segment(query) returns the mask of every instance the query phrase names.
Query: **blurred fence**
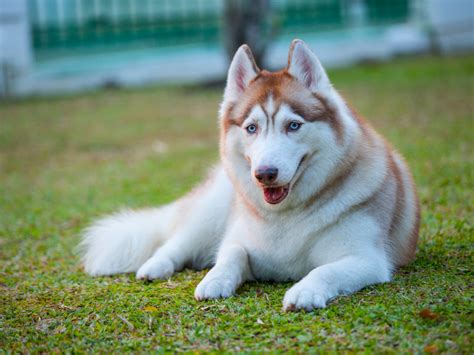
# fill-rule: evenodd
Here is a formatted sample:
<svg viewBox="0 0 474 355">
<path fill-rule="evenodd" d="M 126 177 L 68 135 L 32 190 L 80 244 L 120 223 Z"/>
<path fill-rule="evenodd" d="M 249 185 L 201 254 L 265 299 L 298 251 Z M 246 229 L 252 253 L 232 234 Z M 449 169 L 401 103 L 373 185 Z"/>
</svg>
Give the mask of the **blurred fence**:
<svg viewBox="0 0 474 355">
<path fill-rule="evenodd" d="M 77 54 L 90 52 L 196 44 L 201 45 L 218 44 L 222 35 L 222 17 L 224 0 L 27 0 L 31 29 L 31 36 L 36 59 L 44 59 L 71 53 Z M 280 35 L 350 28 L 357 26 L 382 26 L 395 23 L 403 23 L 409 20 L 411 12 L 413 0 L 269 0 L 269 23 L 273 32 Z M 251 4 L 251 0 L 241 0 L 242 4 L 246 2 Z"/>
<path fill-rule="evenodd" d="M 248 41 L 255 51 L 259 46 L 250 41 L 261 31 L 260 42 L 265 44 L 264 64 L 267 69 L 278 69 L 286 60 L 289 41 L 298 36 L 314 48 L 322 62 L 329 66 L 347 65 L 362 60 L 378 60 L 387 59 L 399 54 L 415 53 L 436 49 L 446 53 L 474 49 L 474 0 L 215 0 L 0 0 L 0 96 L 84 90 L 104 86 L 129 86 L 155 82 L 168 83 L 186 83 L 218 80 L 224 77 L 233 47 L 228 45 L 234 29 L 246 29 L 244 39 L 237 30 L 234 42 Z M 250 20 L 249 13 L 259 19 L 245 26 L 239 25 L 241 19 Z M 256 15 L 254 11 L 258 2 L 264 9 Z"/>
</svg>

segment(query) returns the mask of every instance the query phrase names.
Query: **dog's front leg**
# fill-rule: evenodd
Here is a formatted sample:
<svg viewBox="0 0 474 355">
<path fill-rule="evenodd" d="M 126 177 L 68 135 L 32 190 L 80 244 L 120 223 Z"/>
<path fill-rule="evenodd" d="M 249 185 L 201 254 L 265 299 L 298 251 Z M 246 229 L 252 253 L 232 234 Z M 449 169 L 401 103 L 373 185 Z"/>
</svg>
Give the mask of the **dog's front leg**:
<svg viewBox="0 0 474 355">
<path fill-rule="evenodd" d="M 197 287 L 195 291 L 195 298 L 198 300 L 224 298 L 232 296 L 241 284 L 250 277 L 250 269 L 248 259 L 248 255 L 246 251 L 241 245 L 234 243 L 227 245 L 224 243 L 219 251 L 215 265 L 207 274 Z"/>
<path fill-rule="evenodd" d="M 316 308 L 324 308 L 327 301 L 341 294 L 349 294 L 359 290 L 370 284 L 386 282 L 390 280 L 390 270 L 386 261 L 375 252 L 370 255 L 358 256 L 347 256 L 337 261 L 320 266 L 311 271 L 307 276 L 297 283 L 286 292 L 283 302 L 283 307 L 285 311 L 291 311 L 301 309 L 309 311 Z"/>
</svg>

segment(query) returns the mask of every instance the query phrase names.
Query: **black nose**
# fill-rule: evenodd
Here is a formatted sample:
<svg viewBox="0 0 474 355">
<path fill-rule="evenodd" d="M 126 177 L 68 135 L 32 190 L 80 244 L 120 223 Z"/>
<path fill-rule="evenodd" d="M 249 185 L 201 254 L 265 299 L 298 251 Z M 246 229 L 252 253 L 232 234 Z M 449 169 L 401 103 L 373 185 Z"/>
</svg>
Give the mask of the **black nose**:
<svg viewBox="0 0 474 355">
<path fill-rule="evenodd" d="M 255 176 L 258 181 L 263 184 L 268 185 L 274 182 L 276 179 L 278 175 L 278 169 L 274 167 L 270 167 L 265 166 L 258 168 L 255 172 Z"/>
</svg>

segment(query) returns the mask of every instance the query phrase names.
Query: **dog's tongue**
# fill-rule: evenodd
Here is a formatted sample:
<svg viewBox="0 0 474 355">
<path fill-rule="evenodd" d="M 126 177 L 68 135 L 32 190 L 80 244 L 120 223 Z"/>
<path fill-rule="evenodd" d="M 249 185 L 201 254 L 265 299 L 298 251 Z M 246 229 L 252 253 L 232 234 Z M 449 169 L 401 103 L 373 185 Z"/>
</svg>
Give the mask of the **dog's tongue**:
<svg viewBox="0 0 474 355">
<path fill-rule="evenodd" d="M 287 192 L 285 187 L 271 187 L 267 188 L 264 188 L 264 197 L 267 202 L 273 204 L 275 204 L 281 201 L 285 196 Z"/>
</svg>

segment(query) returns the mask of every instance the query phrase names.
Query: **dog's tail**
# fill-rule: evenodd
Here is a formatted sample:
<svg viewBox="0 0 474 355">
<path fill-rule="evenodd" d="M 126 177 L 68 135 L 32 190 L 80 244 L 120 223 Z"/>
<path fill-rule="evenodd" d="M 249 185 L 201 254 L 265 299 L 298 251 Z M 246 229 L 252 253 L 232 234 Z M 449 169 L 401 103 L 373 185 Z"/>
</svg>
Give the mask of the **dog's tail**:
<svg viewBox="0 0 474 355">
<path fill-rule="evenodd" d="M 80 248 L 83 256 L 82 263 L 86 272 L 91 275 L 110 275 L 119 273 L 134 272 L 156 251 L 157 247 L 164 243 L 170 234 L 177 207 L 177 202 L 158 208 L 134 211 L 127 210 L 111 215 L 97 221 L 84 231 Z"/>
</svg>

